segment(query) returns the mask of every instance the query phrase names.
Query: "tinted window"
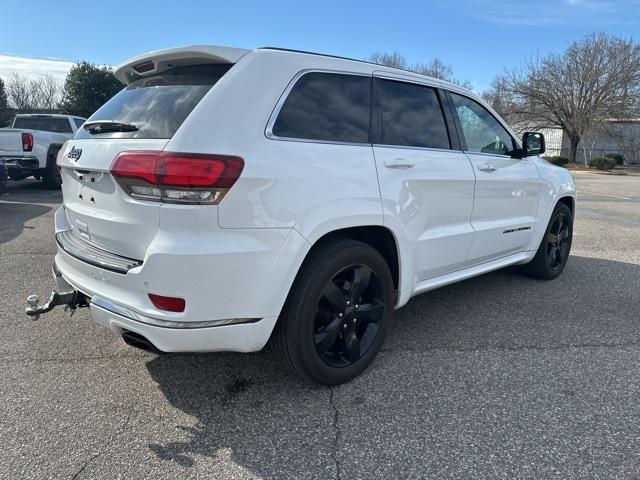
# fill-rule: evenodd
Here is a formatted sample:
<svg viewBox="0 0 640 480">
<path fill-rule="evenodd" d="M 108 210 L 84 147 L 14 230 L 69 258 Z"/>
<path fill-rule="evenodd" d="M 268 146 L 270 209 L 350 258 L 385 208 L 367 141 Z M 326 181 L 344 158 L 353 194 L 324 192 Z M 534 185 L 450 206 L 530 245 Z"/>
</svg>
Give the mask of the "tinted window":
<svg viewBox="0 0 640 480">
<path fill-rule="evenodd" d="M 80 128 L 83 124 L 85 121 L 85 119 L 75 118 L 74 117 L 74 122 L 77 128 Z"/>
<path fill-rule="evenodd" d="M 302 76 L 295 84 L 284 103 L 271 132 L 278 136 L 317 140 L 367 143 L 369 140 L 370 88 L 371 77 L 324 73 L 309 73 Z"/>
<path fill-rule="evenodd" d="M 437 95 L 433 88 L 401 82 L 386 80 L 380 80 L 381 132 L 381 144 L 432 148 L 449 149 L 450 145 L 445 121 Z"/>
<path fill-rule="evenodd" d="M 497 120 L 492 114 L 478 103 L 466 97 L 451 93 L 456 112 L 460 121 L 465 139 L 467 144 L 467 151 L 473 152 L 506 155 L 514 149 L 513 139 L 507 131 Z"/>
<path fill-rule="evenodd" d="M 229 69 L 231 65 L 196 65 L 192 66 L 174 68 L 156 75 L 142 78 L 131 83 L 96 111 L 87 121 L 110 120 L 136 126 L 139 130 L 127 132 L 109 132 L 92 134 L 82 129 L 76 133 L 76 138 L 171 138 L 187 117 L 208 91 Z"/>
<path fill-rule="evenodd" d="M 42 116 L 27 117 L 23 116 L 17 116 L 14 122 L 14 128 L 37 130 L 62 133 L 72 133 L 72 129 L 68 119 L 66 118 Z"/>
</svg>

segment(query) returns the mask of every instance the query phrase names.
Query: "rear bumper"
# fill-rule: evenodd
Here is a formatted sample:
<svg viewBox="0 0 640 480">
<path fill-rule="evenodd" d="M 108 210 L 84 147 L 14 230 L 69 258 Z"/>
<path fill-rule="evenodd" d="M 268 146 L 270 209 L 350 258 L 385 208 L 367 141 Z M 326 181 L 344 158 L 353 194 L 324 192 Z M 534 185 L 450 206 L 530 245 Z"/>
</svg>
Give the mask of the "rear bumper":
<svg viewBox="0 0 640 480">
<path fill-rule="evenodd" d="M 70 246 L 84 246 L 75 240 L 60 245 L 61 233 L 72 230 L 62 206 L 55 214 L 56 231 L 59 243 L 55 262 L 61 277 L 74 289 L 92 299 L 90 306 L 94 319 L 119 334 L 129 331 L 143 336 L 159 350 L 169 352 L 235 351 L 244 352 L 260 350 L 268 340 L 297 271 L 307 250 L 307 241 L 292 229 L 218 229 L 200 234 L 192 228 L 183 228 L 176 222 L 174 232 L 159 231 L 139 265 L 120 273 L 88 261 L 96 255 L 102 261 L 102 252 L 87 251 L 69 252 Z M 157 309 L 149 299 L 149 293 L 184 298 L 187 306 L 183 312 L 169 312 Z"/>
<path fill-rule="evenodd" d="M 11 171 L 33 171 L 39 169 L 40 167 L 38 158 L 35 156 L 27 156 L 5 155 L 0 155 L 0 162 L 3 162 L 7 168 Z"/>
<path fill-rule="evenodd" d="M 216 352 L 220 351 L 253 352 L 262 349 L 268 340 L 277 320 L 277 317 L 250 320 L 244 319 L 248 323 L 225 325 L 222 320 L 218 326 L 199 327 L 191 322 L 174 322 L 157 319 L 143 315 L 104 298 L 93 295 L 89 305 L 92 317 L 96 322 L 108 328 L 119 336 L 127 332 L 133 332 L 143 337 L 160 352 Z M 79 290 L 67 281 L 55 263 L 52 271 L 59 291 Z"/>
<path fill-rule="evenodd" d="M 122 335 L 125 331 L 134 332 L 144 337 L 157 349 L 163 352 L 216 352 L 220 351 L 253 352 L 262 349 L 268 340 L 278 317 L 264 318 L 251 324 L 231 325 L 201 328 L 173 328 L 159 327 L 142 322 L 140 317 L 133 319 L 108 309 L 103 299 L 91 300 L 90 308 L 93 319 L 98 323 L 110 329 L 117 335 Z M 147 317 L 147 321 L 154 320 Z"/>
</svg>

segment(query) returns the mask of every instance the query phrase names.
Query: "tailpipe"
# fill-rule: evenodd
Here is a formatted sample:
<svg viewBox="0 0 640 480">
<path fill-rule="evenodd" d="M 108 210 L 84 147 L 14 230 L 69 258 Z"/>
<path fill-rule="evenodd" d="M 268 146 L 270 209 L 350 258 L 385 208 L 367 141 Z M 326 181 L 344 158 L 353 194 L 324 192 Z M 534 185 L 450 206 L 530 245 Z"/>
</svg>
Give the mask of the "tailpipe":
<svg viewBox="0 0 640 480">
<path fill-rule="evenodd" d="M 122 338 L 124 342 L 130 346 L 146 351 L 151 353 L 158 354 L 164 353 L 156 347 L 147 338 L 140 334 L 126 330 L 122 330 Z"/>
</svg>

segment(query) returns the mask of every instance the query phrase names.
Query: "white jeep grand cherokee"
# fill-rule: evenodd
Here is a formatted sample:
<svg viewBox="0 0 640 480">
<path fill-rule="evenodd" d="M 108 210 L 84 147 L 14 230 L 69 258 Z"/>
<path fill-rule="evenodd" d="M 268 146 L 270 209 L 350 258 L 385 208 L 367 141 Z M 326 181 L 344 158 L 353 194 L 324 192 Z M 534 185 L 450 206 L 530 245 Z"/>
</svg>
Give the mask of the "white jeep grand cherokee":
<svg viewBox="0 0 640 480">
<path fill-rule="evenodd" d="M 561 274 L 570 252 L 576 189 L 569 173 L 535 156 L 544 151 L 544 137 L 535 133 L 524 134 L 523 144 L 490 107 L 470 91 L 426 76 L 355 60 L 270 48 L 252 50 L 207 46 L 192 46 L 148 53 L 125 62 L 115 74 L 127 86 L 93 115 L 57 157 L 62 174 L 64 203 L 54 216 L 58 247 L 54 268 L 58 286 L 45 306 L 32 297 L 27 312 L 36 317 L 58 304 L 89 305 L 94 319 L 136 346 L 167 352 L 258 351 L 270 340 L 275 351 L 296 373 L 327 386 L 348 381 L 365 369 L 379 351 L 393 312 L 419 293 L 509 265 L 520 265 L 525 273 L 548 280 Z"/>
</svg>

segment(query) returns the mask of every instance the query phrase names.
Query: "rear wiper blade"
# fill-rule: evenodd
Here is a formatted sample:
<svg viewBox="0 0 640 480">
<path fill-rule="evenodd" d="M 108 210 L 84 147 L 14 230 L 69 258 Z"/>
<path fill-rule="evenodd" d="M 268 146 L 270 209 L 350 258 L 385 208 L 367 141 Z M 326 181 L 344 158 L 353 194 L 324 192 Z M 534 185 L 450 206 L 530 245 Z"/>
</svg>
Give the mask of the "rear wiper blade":
<svg viewBox="0 0 640 480">
<path fill-rule="evenodd" d="M 108 132 L 130 132 L 137 131 L 138 127 L 133 124 L 124 123 L 112 120 L 94 120 L 96 121 L 84 122 L 83 128 L 92 134 L 96 134 Z"/>
</svg>

